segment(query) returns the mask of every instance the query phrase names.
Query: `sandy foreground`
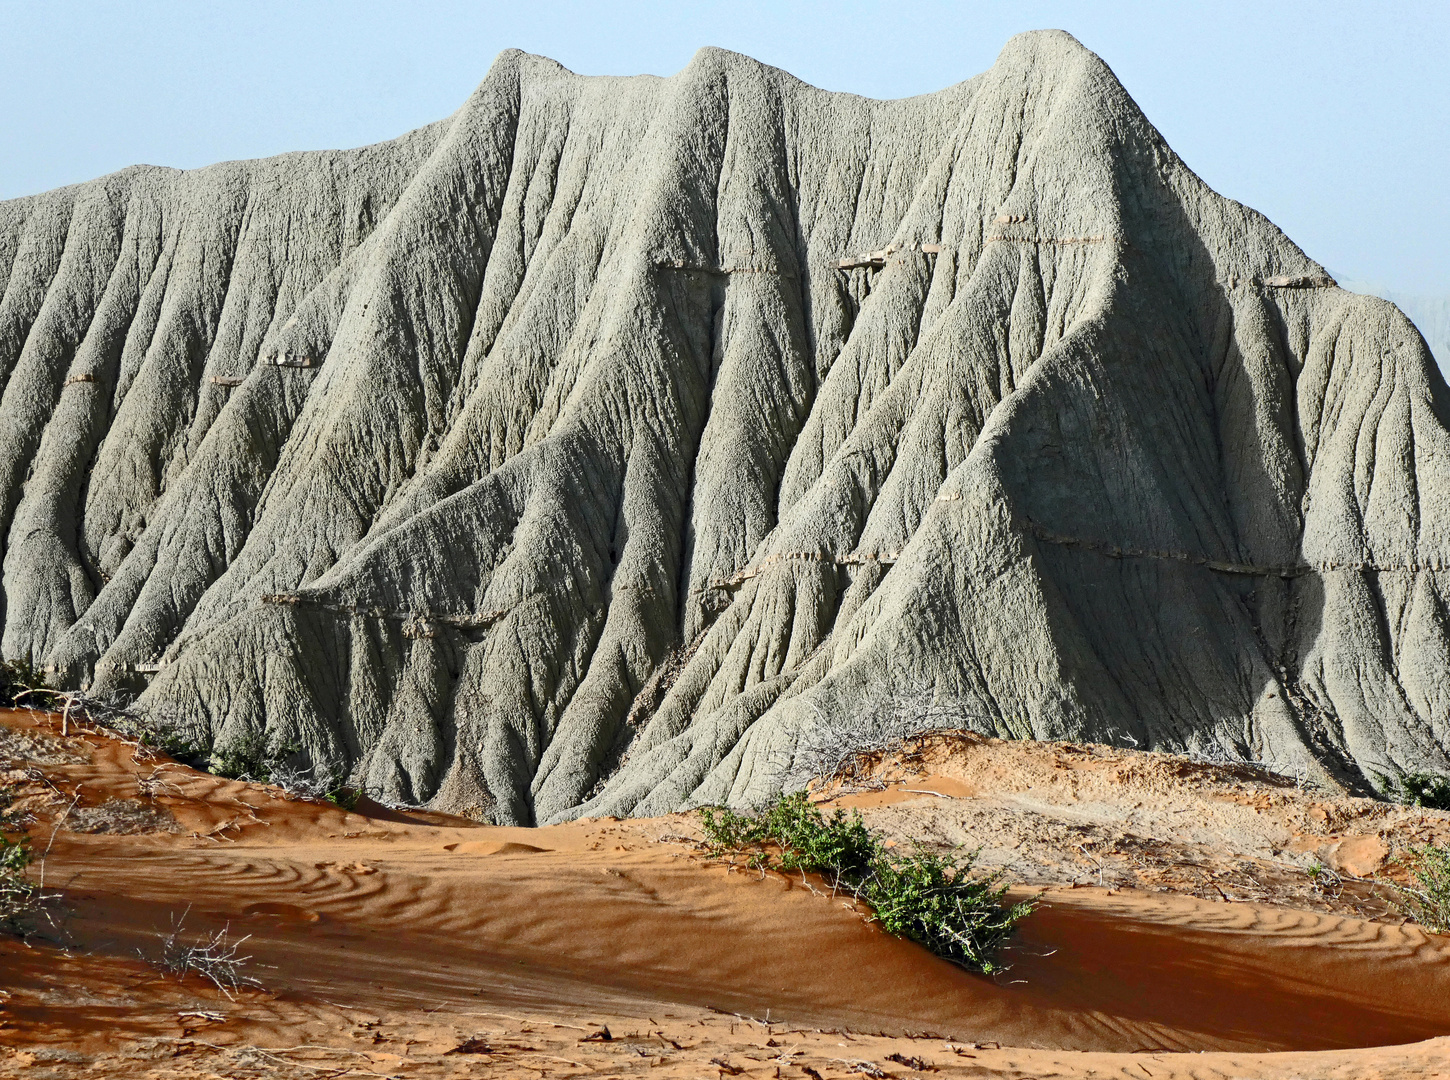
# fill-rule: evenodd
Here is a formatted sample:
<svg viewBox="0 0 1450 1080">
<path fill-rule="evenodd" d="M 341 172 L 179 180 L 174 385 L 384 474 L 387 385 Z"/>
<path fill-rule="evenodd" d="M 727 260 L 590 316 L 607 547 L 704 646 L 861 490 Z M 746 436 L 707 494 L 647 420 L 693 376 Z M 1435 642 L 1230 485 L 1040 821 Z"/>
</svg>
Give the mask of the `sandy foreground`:
<svg viewBox="0 0 1450 1080">
<path fill-rule="evenodd" d="M 849 901 L 810 882 L 711 863 L 699 855 L 691 815 L 513 830 L 365 804 L 356 812 L 285 797 L 277 789 L 206 776 L 96 731 L 66 730 L 53 714 L 0 713 L 0 756 L 45 862 L 45 886 L 61 896 L 41 937 L 0 939 L 0 1075 L 35 1077 L 613 1076 L 1338 1077 L 1450 1077 L 1450 941 L 1405 925 L 1373 878 L 1394 874 L 1393 852 L 1413 842 L 1450 840 L 1450 815 L 1327 796 L 1260 774 L 1110 748 L 935 737 L 865 772 L 851 790 L 832 793 L 894 839 L 982 845 L 982 864 L 1003 867 L 1044 905 L 1024 924 L 999 978 L 973 976 L 869 925 Z M 182 981 L 153 965 L 169 935 L 196 939 L 226 926 L 261 986 L 229 996 L 194 976 Z M 1315 859 L 1333 872 L 1313 879 L 1302 868 Z"/>
</svg>

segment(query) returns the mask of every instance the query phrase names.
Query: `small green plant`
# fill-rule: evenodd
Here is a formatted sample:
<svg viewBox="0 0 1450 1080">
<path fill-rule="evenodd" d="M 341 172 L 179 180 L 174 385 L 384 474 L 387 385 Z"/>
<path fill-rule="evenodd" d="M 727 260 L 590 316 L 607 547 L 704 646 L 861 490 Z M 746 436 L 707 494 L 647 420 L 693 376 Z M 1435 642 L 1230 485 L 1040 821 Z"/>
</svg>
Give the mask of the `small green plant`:
<svg viewBox="0 0 1450 1080">
<path fill-rule="evenodd" d="M 141 716 L 130 711 L 108 710 L 100 713 L 88 707 L 87 717 L 117 731 L 125 737 L 133 739 L 142 747 L 162 753 L 184 764 L 199 767 L 204 765 L 208 755 L 202 744 L 178 726 L 147 716 Z"/>
<path fill-rule="evenodd" d="M 1431 809 L 1450 810 L 1450 776 L 1424 772 L 1402 774 L 1397 777 L 1380 776 L 1381 786 L 1387 796 L 1401 804 Z"/>
<path fill-rule="evenodd" d="M 40 911 L 45 900 L 40 887 L 29 879 L 26 872 L 32 861 L 32 854 L 27 837 L 23 834 L 13 839 L 0 832 L 0 932 L 23 934 L 30 933 L 30 917 Z M 0 788 L 0 829 L 11 832 L 22 825 L 23 815 L 12 812 L 13 792 L 10 788 Z"/>
<path fill-rule="evenodd" d="M 1316 859 L 1304 869 L 1315 892 L 1333 898 L 1337 898 L 1341 891 L 1343 882 L 1339 874 Z"/>
<path fill-rule="evenodd" d="M 754 814 L 741 814 L 724 807 L 705 807 L 700 810 L 707 854 L 716 859 L 743 855 L 751 868 L 820 874 L 831 886 L 848 892 L 871 907 L 873 919 L 888 932 L 918 942 L 936 954 L 972 970 L 990 974 L 1000 968 L 995 956 L 1020 920 L 1036 906 L 1031 900 L 1007 906 L 1001 872 L 973 876 L 976 853 L 936 853 L 919 845 L 909 853 L 892 853 L 865 825 L 858 811 L 848 816 L 838 808 L 829 818 L 810 802 L 804 791 L 781 797 Z"/>
<path fill-rule="evenodd" d="M 0 707 L 11 708 L 27 704 L 44 706 L 44 702 L 32 699 L 43 697 L 47 687 L 43 676 L 26 660 L 16 659 L 0 663 Z"/>
<path fill-rule="evenodd" d="M 1396 860 L 1408 870 L 1412 884 L 1407 886 L 1394 885 L 1396 903 L 1403 913 L 1434 933 L 1450 933 L 1450 848 L 1425 845 L 1411 848 Z"/>
<path fill-rule="evenodd" d="M 21 827 L 26 815 L 12 810 L 14 802 L 14 789 L 10 787 L 0 787 L 0 830 L 9 831 Z"/>
<path fill-rule="evenodd" d="M 37 910 L 40 900 L 40 889 L 25 875 L 33 855 L 25 839 L 12 840 L 0 835 L 0 928 L 9 933 L 25 933 L 25 919 Z"/>
<path fill-rule="evenodd" d="M 358 789 L 349 786 L 338 784 L 324 793 L 323 798 L 344 810 L 351 811 L 355 809 L 362 794 Z"/>
</svg>

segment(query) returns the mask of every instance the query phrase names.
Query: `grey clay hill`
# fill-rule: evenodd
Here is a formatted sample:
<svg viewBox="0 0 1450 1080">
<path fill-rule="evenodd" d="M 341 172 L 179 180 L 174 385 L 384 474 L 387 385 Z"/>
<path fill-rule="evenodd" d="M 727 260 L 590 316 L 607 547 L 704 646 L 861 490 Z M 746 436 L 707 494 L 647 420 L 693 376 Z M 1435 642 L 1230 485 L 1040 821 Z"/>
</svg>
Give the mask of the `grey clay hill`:
<svg viewBox="0 0 1450 1080">
<path fill-rule="evenodd" d="M 1018 738 L 1126 739 L 1161 749 L 1210 748 L 1307 767 L 1324 783 L 1362 790 L 1378 773 L 1450 767 L 1450 396 L 1418 332 L 1391 304 L 1343 291 L 1266 218 L 1208 189 L 1165 144 L 1103 62 L 1064 32 L 1014 37 L 989 72 L 929 96 L 886 102 L 821 91 L 745 57 L 707 48 L 674 78 L 585 78 L 521 52 L 504 53 L 456 115 L 387 144 L 179 171 L 140 166 L 78 186 L 0 204 L 0 523 L 5 657 L 30 658 L 66 686 L 129 692 L 218 751 L 264 737 L 308 764 L 394 799 L 507 823 L 541 823 L 586 814 L 653 814 L 704 801 L 753 802 L 780 789 L 804 732 L 868 716 L 893 694 L 929 695 L 977 730 Z"/>
</svg>

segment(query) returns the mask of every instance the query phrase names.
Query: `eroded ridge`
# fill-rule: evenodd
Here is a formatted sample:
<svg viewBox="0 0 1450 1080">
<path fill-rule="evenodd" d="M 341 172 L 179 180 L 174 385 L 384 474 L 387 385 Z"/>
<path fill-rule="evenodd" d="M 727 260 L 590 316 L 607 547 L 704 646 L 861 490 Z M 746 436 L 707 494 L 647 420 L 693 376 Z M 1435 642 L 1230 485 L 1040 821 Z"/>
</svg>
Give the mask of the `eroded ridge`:
<svg viewBox="0 0 1450 1080">
<path fill-rule="evenodd" d="M 655 814 L 704 800 L 750 802 L 780 789 L 808 726 L 868 710 L 885 694 L 925 691 L 984 733 L 1038 738 L 1125 737 L 1166 750 L 1222 744 L 1257 759 L 1295 760 L 1325 783 L 1360 788 L 1377 773 L 1449 767 L 1450 641 L 1444 617 L 1450 487 L 1445 388 L 1415 328 L 1387 303 L 1346 293 L 1262 216 L 1212 192 L 1173 154 L 1102 62 L 1064 33 L 1014 37 L 987 74 L 931 95 L 888 103 L 823 92 L 742 56 L 706 49 L 674 78 L 588 79 L 517 51 L 502 54 L 478 89 L 451 118 L 385 145 L 180 171 L 141 168 L 0 206 L 0 488 L 5 656 L 32 658 L 65 685 L 142 692 L 142 702 L 220 749 L 259 735 L 386 798 L 521 825 L 591 813 Z"/>
</svg>

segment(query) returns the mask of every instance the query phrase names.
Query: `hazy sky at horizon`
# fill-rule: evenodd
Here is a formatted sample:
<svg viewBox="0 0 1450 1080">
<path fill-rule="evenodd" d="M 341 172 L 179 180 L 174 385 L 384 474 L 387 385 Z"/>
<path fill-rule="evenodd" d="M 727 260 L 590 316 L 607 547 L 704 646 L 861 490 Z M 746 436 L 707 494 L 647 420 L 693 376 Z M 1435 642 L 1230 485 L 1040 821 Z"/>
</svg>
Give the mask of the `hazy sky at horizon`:
<svg viewBox="0 0 1450 1080">
<path fill-rule="evenodd" d="M 134 163 L 189 167 L 292 150 L 353 146 L 385 139 L 452 113 L 483 77 L 496 53 L 511 46 L 542 53 L 583 74 L 673 74 L 704 44 L 742 51 L 819 86 L 884 98 L 930 92 L 986 70 L 1011 34 L 1044 26 L 1066 29 L 1103 57 L 1178 153 L 1216 190 L 1262 211 L 1331 272 L 1410 293 L 1450 293 L 1450 4 L 1444 0 L 1398 3 L 1174 3 L 994 2 L 796 3 L 750 0 L 692 3 L 419 3 L 138 0 L 130 3 L 0 0 L 0 199 L 93 178 Z"/>
</svg>

